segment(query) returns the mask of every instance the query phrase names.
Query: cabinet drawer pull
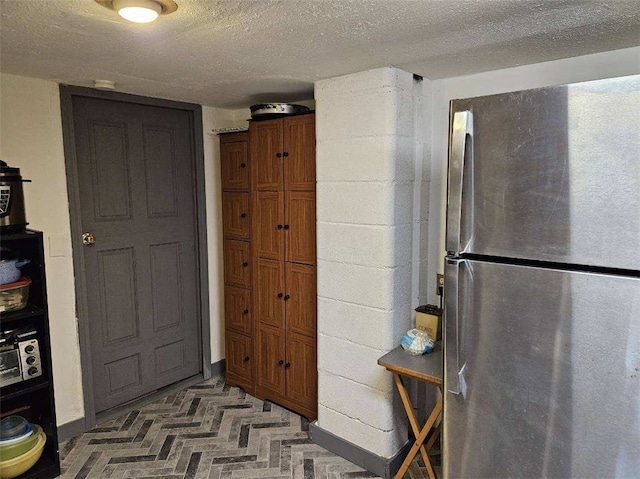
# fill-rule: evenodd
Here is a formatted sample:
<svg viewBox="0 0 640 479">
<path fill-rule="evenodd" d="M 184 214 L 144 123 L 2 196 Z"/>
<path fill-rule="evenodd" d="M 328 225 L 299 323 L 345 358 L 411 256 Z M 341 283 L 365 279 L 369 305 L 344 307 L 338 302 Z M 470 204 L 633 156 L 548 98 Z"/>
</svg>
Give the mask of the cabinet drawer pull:
<svg viewBox="0 0 640 479">
<path fill-rule="evenodd" d="M 243 262 L 242 265 L 244 267 L 248 267 L 249 263 L 247 262 Z"/>
<path fill-rule="evenodd" d="M 286 224 L 284 226 L 285 231 L 286 229 L 287 231 L 290 227 L 290 225 Z"/>
<path fill-rule="evenodd" d="M 242 168 L 246 168 L 247 164 L 246 166 L 246 163 L 241 163 L 240 166 Z"/>
<path fill-rule="evenodd" d="M 285 369 L 291 368 L 290 367 L 291 365 L 288 361 L 285 365 Z"/>
<path fill-rule="evenodd" d="M 283 229 L 283 225 L 282 224 L 278 224 L 277 227 L 278 230 Z"/>
<path fill-rule="evenodd" d="M 277 297 L 280 298 L 284 297 L 283 296 L 283 293 L 278 293 Z"/>
<path fill-rule="evenodd" d="M 288 294 L 284 296 L 284 299 L 285 301 L 290 299 L 290 294 L 289 296 Z"/>
<path fill-rule="evenodd" d="M 278 152 L 277 154 L 276 152 L 276 157 L 279 158 L 283 157 L 282 156 L 282 154 Z"/>
<path fill-rule="evenodd" d="M 244 315 L 248 315 L 249 314 L 249 310 L 247 309 L 246 308 L 243 312 Z"/>
<path fill-rule="evenodd" d="M 289 155 L 289 153 L 287 152 L 283 152 L 283 156 L 286 157 L 290 156 Z"/>
<path fill-rule="evenodd" d="M 279 360 L 278 363 L 279 367 L 280 366 L 284 364 L 284 360 Z"/>
<path fill-rule="evenodd" d="M 249 355 L 248 357 L 247 355 L 244 359 L 245 362 L 248 362 L 250 359 Z"/>
<path fill-rule="evenodd" d="M 246 213 L 242 213 L 240 216 L 242 217 L 240 218 L 246 218 L 247 216 L 247 214 Z"/>
</svg>

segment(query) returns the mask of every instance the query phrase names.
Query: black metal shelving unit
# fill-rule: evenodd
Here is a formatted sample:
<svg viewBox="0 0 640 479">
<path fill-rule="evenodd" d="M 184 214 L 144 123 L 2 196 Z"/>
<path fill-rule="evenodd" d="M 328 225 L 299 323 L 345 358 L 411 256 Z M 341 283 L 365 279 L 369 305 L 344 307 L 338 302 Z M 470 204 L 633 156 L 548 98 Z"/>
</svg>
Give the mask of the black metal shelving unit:
<svg viewBox="0 0 640 479">
<path fill-rule="evenodd" d="M 21 415 L 31 422 L 40 425 L 48 436 L 42 456 L 34 466 L 19 477 L 45 479 L 57 477 L 60 473 L 60 466 L 53 383 L 48 309 L 47 301 L 43 235 L 41 231 L 27 230 L 21 232 L 0 235 L 0 245 L 6 247 L 22 258 L 31 259 L 30 263 L 21 268 L 24 275 L 29 276 L 32 281 L 29 291 L 29 298 L 27 307 L 19 311 L 9 312 L 0 312 L 0 328 L 4 330 L 18 328 L 31 328 L 36 330 L 40 351 L 43 372 L 42 376 L 0 388 L 0 413 L 2 417 L 13 414 Z"/>
</svg>

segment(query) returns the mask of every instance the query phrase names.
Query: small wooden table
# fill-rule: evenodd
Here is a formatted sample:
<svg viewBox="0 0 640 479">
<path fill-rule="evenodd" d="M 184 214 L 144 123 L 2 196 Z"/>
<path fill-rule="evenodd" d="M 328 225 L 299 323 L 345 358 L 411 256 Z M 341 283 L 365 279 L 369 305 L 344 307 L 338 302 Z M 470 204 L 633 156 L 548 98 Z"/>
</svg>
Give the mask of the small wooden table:
<svg viewBox="0 0 640 479">
<path fill-rule="evenodd" d="M 441 390 L 443 383 L 443 353 L 441 343 L 437 342 L 432 353 L 419 356 L 412 355 L 403 350 L 400 346 L 378 359 L 378 364 L 392 372 L 413 432 L 415 436 L 416 441 L 403 462 L 395 477 L 397 479 L 402 479 L 413 459 L 419 450 L 428 472 L 430 479 L 436 479 L 436 475 L 428 456 L 427 452 L 433 445 L 441 432 L 441 424 L 436 428 L 432 427 L 442 411 L 442 393 L 438 398 L 436 404 L 421 430 L 420 428 L 410 398 L 401 376 L 419 380 L 436 386 Z M 423 444 L 429 433 L 433 429 L 433 432 L 427 442 Z"/>
</svg>

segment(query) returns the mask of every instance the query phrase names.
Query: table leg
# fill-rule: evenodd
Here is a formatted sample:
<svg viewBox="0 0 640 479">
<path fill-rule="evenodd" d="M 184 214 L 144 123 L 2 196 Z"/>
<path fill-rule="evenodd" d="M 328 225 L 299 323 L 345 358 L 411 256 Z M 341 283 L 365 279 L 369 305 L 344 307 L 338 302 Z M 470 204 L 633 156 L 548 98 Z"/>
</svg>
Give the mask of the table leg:
<svg viewBox="0 0 640 479">
<path fill-rule="evenodd" d="M 408 469 L 411 462 L 419 450 L 424 447 L 423 443 L 433 425 L 442 411 L 442 399 L 439 397 L 435 406 L 422 429 L 416 436 L 416 441 L 407 455 L 395 477 L 397 479 L 401 479 Z M 417 426 L 415 415 L 407 394 L 406 401 L 403 397 L 403 403 L 411 422 L 411 417 Z M 428 457 L 425 453 L 423 457 L 430 479 L 436 479 L 435 473 Z M 402 385 L 402 390 L 406 395 L 406 389 L 400 380 L 395 383 Z M 401 398 L 403 394 L 401 391 Z"/>
<path fill-rule="evenodd" d="M 410 423 L 414 436 L 417 438 L 420 433 L 420 429 L 408 392 L 400 375 L 396 373 L 393 373 L 394 379 Z M 425 465 L 428 461 L 427 449 L 422 444 L 420 447 L 420 452 Z"/>
</svg>

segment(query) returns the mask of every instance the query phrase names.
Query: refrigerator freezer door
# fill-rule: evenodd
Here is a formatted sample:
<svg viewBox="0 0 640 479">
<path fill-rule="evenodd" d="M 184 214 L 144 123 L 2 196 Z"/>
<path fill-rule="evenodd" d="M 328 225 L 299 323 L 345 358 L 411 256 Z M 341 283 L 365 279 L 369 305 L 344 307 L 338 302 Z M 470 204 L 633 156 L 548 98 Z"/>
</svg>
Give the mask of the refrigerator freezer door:
<svg viewBox="0 0 640 479">
<path fill-rule="evenodd" d="M 467 388 L 462 395 L 449 392 L 453 380 L 455 392 L 458 379 L 445 363 L 444 441 L 443 458 L 444 477 L 450 479 L 473 478 L 636 478 L 640 467 L 640 314 L 640 278 L 565 271 L 464 260 L 458 263 L 458 321 L 457 342 L 445 328 L 446 363 L 457 356 Z"/>
<path fill-rule="evenodd" d="M 469 111 L 473 117 L 471 145 L 466 148 L 468 159 L 462 162 L 456 159 L 460 152 L 452 142 L 450 150 L 450 178 L 464 178 L 459 242 L 451 236 L 457 231 L 448 225 L 447 250 L 485 255 L 640 270 L 640 123 L 640 75 L 454 101 L 451 106 L 452 126 L 457 113 Z M 458 164 L 464 164 L 464 174 L 454 171 Z M 459 198 L 459 192 L 449 190 L 449 198 Z M 448 220 L 456 216 L 450 204 Z M 460 182 L 455 182 L 450 188 L 459 188 Z"/>
</svg>

